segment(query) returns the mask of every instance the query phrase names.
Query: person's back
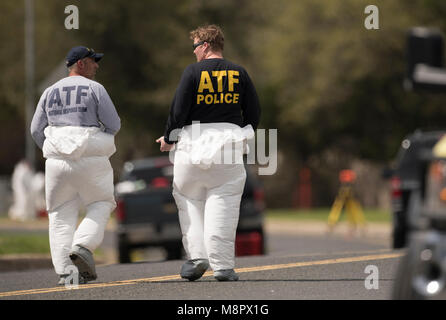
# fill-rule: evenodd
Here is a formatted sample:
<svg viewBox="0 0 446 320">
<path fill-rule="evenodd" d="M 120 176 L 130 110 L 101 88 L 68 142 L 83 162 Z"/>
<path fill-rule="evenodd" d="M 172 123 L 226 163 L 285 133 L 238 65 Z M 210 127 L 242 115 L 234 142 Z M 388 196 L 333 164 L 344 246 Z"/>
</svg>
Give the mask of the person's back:
<svg viewBox="0 0 446 320">
<path fill-rule="evenodd" d="M 193 281 L 199 279 L 209 266 L 213 269 L 215 278 L 220 281 L 237 281 L 239 276 L 235 273 L 234 245 L 241 198 L 246 178 L 246 174 L 243 162 L 244 145 L 248 139 L 252 138 L 259 122 L 260 106 L 255 89 L 246 71 L 241 67 L 223 58 L 224 37 L 220 27 L 212 25 L 197 28 L 190 33 L 197 62 L 186 67 L 174 96 L 164 135 L 158 139 L 161 151 L 171 151 L 175 142 L 173 193 L 178 209 L 179 218 L 183 236 L 183 243 L 188 259 L 183 265 L 180 272 L 181 277 Z"/>
<path fill-rule="evenodd" d="M 69 70 L 69 76 L 57 82 L 45 90 L 38 103 L 31 125 L 31 132 L 34 139 L 43 152 L 43 156 L 47 159 L 45 165 L 45 192 L 48 215 L 51 254 L 56 273 L 60 276 L 59 284 L 65 284 L 71 272 L 73 264 L 78 268 L 80 282 L 93 280 L 97 277 L 92 253 L 102 242 L 106 224 L 110 214 L 116 205 L 114 197 L 113 172 L 109 158 L 116 150 L 114 143 L 114 136 L 120 128 L 120 119 L 112 102 L 105 88 L 93 79 L 99 66 L 97 62 L 104 56 L 87 47 L 76 47 L 71 49 L 67 56 L 67 66 Z M 86 216 L 76 230 L 79 210 L 82 206 L 86 208 Z"/>
<path fill-rule="evenodd" d="M 44 107 L 48 117 L 48 124 L 51 126 L 64 126 L 69 125 L 71 126 L 100 127 L 100 120 L 107 122 L 108 114 L 104 113 L 104 104 L 110 104 L 111 100 L 103 86 L 97 82 L 82 76 L 70 76 L 60 80 L 47 89 L 43 95 L 45 99 Z M 119 127 L 118 119 L 110 119 L 112 127 L 106 128 L 106 132 L 115 133 Z M 97 107 L 102 106 L 102 108 Z"/>
<path fill-rule="evenodd" d="M 243 68 L 225 59 L 213 58 L 215 59 L 206 59 L 192 65 L 184 72 L 190 72 L 195 84 L 193 102 L 189 117 L 186 121 L 186 124 L 190 124 L 194 121 L 199 121 L 203 123 L 227 122 L 236 124 L 241 127 L 245 126 L 248 122 L 248 119 L 242 117 L 241 110 L 251 102 L 243 100 L 247 98 L 242 94 L 251 88 L 245 88 L 250 85 L 249 76 Z"/>
<path fill-rule="evenodd" d="M 54 127 L 72 126 L 77 127 L 93 127 L 102 128 L 105 133 L 114 134 L 120 129 L 120 120 L 112 101 L 104 87 L 97 82 L 80 75 L 74 75 L 62 79 L 51 86 L 44 91 L 38 104 L 34 118 L 31 127 L 31 132 L 39 147 L 43 149 L 43 143 L 45 139 L 44 129 L 49 126 Z"/>
</svg>

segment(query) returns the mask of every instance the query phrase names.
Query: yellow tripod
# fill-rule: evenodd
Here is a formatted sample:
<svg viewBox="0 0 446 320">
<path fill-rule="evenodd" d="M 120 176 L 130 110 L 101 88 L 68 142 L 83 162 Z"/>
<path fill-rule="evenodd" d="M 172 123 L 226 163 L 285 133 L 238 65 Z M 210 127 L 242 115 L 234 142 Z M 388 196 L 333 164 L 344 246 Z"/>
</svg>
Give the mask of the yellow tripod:
<svg viewBox="0 0 446 320">
<path fill-rule="evenodd" d="M 342 210 L 345 206 L 347 213 L 347 218 L 353 227 L 355 227 L 359 225 L 364 226 L 365 224 L 365 218 L 361 207 L 358 201 L 354 198 L 352 189 L 351 185 L 342 185 L 330 211 L 328 218 L 328 222 L 329 230 L 332 231 L 334 227 L 339 220 Z"/>
</svg>

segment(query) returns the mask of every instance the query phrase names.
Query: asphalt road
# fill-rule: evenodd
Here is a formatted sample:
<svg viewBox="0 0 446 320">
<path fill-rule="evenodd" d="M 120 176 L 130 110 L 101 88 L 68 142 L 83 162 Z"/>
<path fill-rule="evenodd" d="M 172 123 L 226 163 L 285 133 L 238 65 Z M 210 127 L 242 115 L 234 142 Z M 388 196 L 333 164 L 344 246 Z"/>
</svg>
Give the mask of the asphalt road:
<svg viewBox="0 0 446 320">
<path fill-rule="evenodd" d="M 240 277 L 239 282 L 219 282 L 214 279 L 210 270 L 199 281 L 191 282 L 181 279 L 178 274 L 183 260 L 101 265 L 97 266 L 98 280 L 72 289 L 56 285 L 57 277 L 51 269 L 29 271 L 0 273 L 0 300 L 89 300 L 93 299 L 106 300 L 236 300 L 305 300 L 309 299 L 322 300 L 377 300 L 390 299 L 396 271 L 401 257 L 405 251 L 390 250 L 388 229 L 364 235 L 349 236 L 342 230 L 333 234 L 318 231 L 310 232 L 300 232 L 296 229 L 290 231 L 284 227 L 276 226 L 268 229 L 268 254 L 263 256 L 238 257 L 235 264 Z M 370 272 L 365 269 L 373 265 L 374 286 L 370 289 Z"/>
</svg>

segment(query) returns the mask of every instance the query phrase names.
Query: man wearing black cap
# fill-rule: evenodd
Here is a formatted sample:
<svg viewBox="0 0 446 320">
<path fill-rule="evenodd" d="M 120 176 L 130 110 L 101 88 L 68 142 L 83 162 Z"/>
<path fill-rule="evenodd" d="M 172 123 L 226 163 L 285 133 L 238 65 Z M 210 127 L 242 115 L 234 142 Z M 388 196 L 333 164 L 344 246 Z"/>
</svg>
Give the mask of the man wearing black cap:
<svg viewBox="0 0 446 320">
<path fill-rule="evenodd" d="M 98 63 L 104 55 L 101 53 L 95 53 L 93 49 L 88 48 L 81 46 L 71 49 L 67 57 L 66 64 L 69 70 L 71 75 L 72 72 L 77 74 L 81 71 L 82 75 L 90 79 L 94 79 L 96 72 L 99 67 Z"/>
<path fill-rule="evenodd" d="M 49 233 L 51 253 L 54 267 L 60 278 L 58 284 L 66 284 L 71 278 L 73 264 L 77 267 L 79 274 L 79 283 L 97 279 L 92 252 L 102 243 L 105 227 L 111 212 L 115 207 L 113 180 L 113 171 L 108 158 L 115 152 L 114 135 L 120 130 L 120 119 L 113 103 L 105 88 L 93 79 L 99 66 L 98 62 L 104 56 L 87 47 L 79 46 L 71 49 L 66 58 L 66 65 L 69 71 L 69 76 L 60 80 L 45 90 L 38 103 L 31 125 L 31 134 L 47 160 L 45 166 L 46 204 L 49 215 Z M 79 209 L 85 207 L 86 215 L 76 230 Z"/>
</svg>

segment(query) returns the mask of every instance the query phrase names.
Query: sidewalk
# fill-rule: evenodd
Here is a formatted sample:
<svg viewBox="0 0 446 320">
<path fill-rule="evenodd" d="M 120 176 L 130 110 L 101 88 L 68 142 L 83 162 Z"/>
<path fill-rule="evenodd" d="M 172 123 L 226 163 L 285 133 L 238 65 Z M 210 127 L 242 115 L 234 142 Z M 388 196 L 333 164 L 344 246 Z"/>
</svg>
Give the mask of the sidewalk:
<svg viewBox="0 0 446 320">
<path fill-rule="evenodd" d="M 331 231 L 329 228 L 327 222 L 319 221 L 288 221 L 268 220 L 265 224 L 265 230 L 267 234 L 311 236 L 316 236 L 325 237 L 332 236 L 341 237 L 348 240 L 353 240 L 357 239 L 381 245 L 391 245 L 391 239 L 392 225 L 389 223 L 375 223 L 369 222 L 364 225 L 364 227 L 353 228 L 348 222 L 339 222 Z"/>
<path fill-rule="evenodd" d="M 7 230 L 33 231 L 48 231 L 48 227 L 49 223 L 47 218 L 41 218 L 33 220 L 21 222 L 22 221 L 16 221 L 3 217 L 0 220 L 0 231 Z M 109 219 L 106 228 L 107 231 L 114 231 L 116 227 L 116 223 L 114 219 Z"/>
<path fill-rule="evenodd" d="M 49 268 L 53 268 L 50 254 L 23 253 L 19 254 L 6 254 L 0 255 L 0 272 L 18 271 Z M 16 232 L 19 233 L 32 233 L 36 232 L 46 234 L 48 234 L 48 219 L 42 218 L 30 221 L 23 221 L 25 222 L 11 220 L 2 216 L 0 219 L 0 233 L 7 232 L 12 234 Z M 116 228 L 116 224 L 114 219 L 110 219 L 105 230 L 113 232 Z M 102 264 L 104 259 L 107 259 L 107 255 L 106 257 L 100 257 L 96 260 L 97 264 Z M 105 249 L 103 254 L 105 255 L 109 254 Z"/>
<path fill-rule="evenodd" d="M 271 233 L 289 234 L 293 235 L 295 234 L 306 235 L 323 235 L 328 233 L 329 229 L 328 224 L 322 221 L 302 221 L 268 220 L 265 224 L 266 232 Z M 390 223 L 373 223 L 369 222 L 364 225 L 364 228 L 358 227 L 356 231 L 359 232 L 363 231 L 370 236 L 376 235 L 383 236 L 389 236 L 391 232 L 392 227 Z M 349 232 L 351 232 L 352 227 L 346 222 L 340 222 L 332 229 L 332 234 L 339 235 L 344 235 Z"/>
</svg>

